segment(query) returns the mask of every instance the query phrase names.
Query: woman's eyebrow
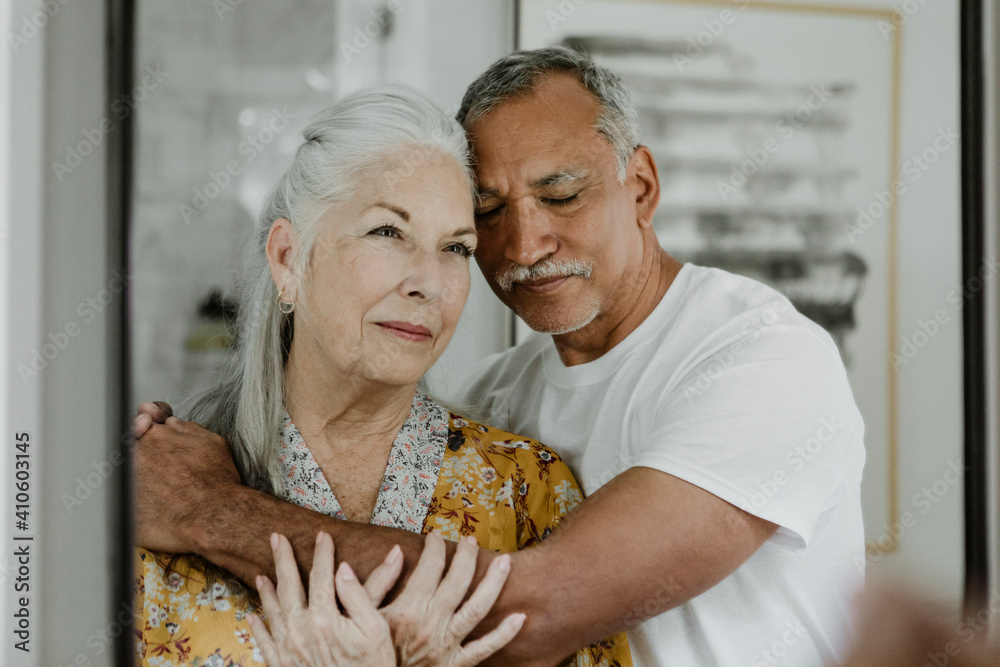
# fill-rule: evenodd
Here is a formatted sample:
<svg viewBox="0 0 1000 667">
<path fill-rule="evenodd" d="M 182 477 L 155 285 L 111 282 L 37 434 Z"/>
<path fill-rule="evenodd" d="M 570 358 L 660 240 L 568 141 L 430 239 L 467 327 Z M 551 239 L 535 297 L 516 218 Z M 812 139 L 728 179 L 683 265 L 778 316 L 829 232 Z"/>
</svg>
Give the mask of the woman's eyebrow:
<svg viewBox="0 0 1000 667">
<path fill-rule="evenodd" d="M 409 222 L 411 216 L 407 211 L 394 205 L 383 202 L 377 202 L 368 208 L 380 207 L 388 210 L 396 214 L 405 222 Z"/>
<path fill-rule="evenodd" d="M 478 232 L 473 228 L 463 228 L 452 233 L 452 236 L 459 236 L 474 235 Z"/>
</svg>

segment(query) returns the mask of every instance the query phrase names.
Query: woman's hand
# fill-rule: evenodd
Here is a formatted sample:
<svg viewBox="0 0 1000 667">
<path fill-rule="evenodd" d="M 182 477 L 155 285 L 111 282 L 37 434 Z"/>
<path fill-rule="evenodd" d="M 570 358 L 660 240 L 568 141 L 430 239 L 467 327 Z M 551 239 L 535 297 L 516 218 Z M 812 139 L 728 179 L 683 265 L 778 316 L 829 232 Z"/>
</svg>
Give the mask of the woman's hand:
<svg viewBox="0 0 1000 667">
<path fill-rule="evenodd" d="M 489 633 L 462 646 L 462 641 L 487 615 L 497 598 L 510 570 L 510 556 L 505 554 L 494 559 L 480 584 L 465 603 L 461 605 L 475 573 L 478 548 L 474 539 L 468 536 L 458 546 L 447 574 L 442 581 L 446 551 L 443 539 L 432 532 L 427 537 L 421 559 L 398 598 L 381 611 L 390 625 L 400 664 L 409 667 L 464 667 L 478 664 L 510 642 L 520 629 L 526 614 L 511 614 Z"/>
<path fill-rule="evenodd" d="M 290 543 L 284 536 L 272 535 L 271 543 L 275 561 L 278 584 L 277 590 L 266 576 L 257 577 L 257 586 L 264 610 L 270 620 L 271 633 L 259 617 L 252 615 L 248 617 L 253 633 L 269 667 L 389 667 L 397 664 L 387 621 L 380 615 L 368 592 L 359 582 L 348 564 L 343 562 L 334 576 L 334 548 L 332 539 L 327 533 L 318 533 L 310 578 L 308 602 L 302 584 Z M 386 559 L 387 569 L 399 572 L 401 568 L 392 559 L 402 560 L 397 548 Z M 337 603 L 338 598 L 348 615 L 340 614 Z M 382 589 L 372 596 L 378 598 L 386 592 Z"/>
</svg>

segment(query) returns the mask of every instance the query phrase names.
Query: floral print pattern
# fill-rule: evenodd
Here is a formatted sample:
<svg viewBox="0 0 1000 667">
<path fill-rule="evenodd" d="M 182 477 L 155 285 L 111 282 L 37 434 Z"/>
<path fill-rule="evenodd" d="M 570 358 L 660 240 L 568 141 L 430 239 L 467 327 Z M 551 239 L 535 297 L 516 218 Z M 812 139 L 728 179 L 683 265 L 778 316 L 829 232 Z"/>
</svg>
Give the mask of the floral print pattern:
<svg viewBox="0 0 1000 667">
<path fill-rule="evenodd" d="M 472 534 L 482 548 L 502 553 L 531 547 L 547 537 L 563 517 L 582 500 L 580 488 L 560 456 L 539 443 L 452 415 L 421 392 L 416 392 L 409 415 L 392 446 L 372 522 L 425 534 L 434 530 L 450 541 Z M 143 666 L 245 667 L 265 664 L 245 620 L 247 613 L 258 613 L 255 595 L 236 595 L 224 582 L 206 586 L 197 555 L 177 558 L 168 576 L 165 566 L 170 556 L 137 549 L 136 570 L 136 647 Z M 281 460 L 286 473 L 285 500 L 343 519 L 342 511 L 317 462 L 286 413 L 279 436 Z M 580 651 L 566 664 L 581 667 L 629 667 L 632 663 L 625 632 Z"/>
<path fill-rule="evenodd" d="M 449 414 L 421 391 L 416 391 L 409 414 L 393 442 L 371 522 L 376 525 L 394 527 L 420 533 L 434 492 L 449 436 Z M 286 469 L 286 486 L 281 498 L 340 519 L 346 518 L 320 467 L 286 411 L 282 419 L 282 429 L 279 438 L 279 459 Z"/>
</svg>

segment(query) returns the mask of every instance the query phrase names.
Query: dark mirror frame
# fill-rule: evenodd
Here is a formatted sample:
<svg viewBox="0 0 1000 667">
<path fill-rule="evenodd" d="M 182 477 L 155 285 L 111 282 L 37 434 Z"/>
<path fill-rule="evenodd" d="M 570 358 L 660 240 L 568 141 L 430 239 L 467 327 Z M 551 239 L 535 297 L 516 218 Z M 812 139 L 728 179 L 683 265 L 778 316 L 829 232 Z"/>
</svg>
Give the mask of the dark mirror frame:
<svg viewBox="0 0 1000 667">
<path fill-rule="evenodd" d="M 118 131 L 109 134 L 107 140 L 107 211 L 109 231 L 108 265 L 125 267 L 127 276 L 132 276 L 134 269 L 129 252 L 130 242 L 133 160 L 133 145 L 134 113 L 119 121 Z M 109 556 L 112 572 L 116 574 L 111 595 L 113 606 L 107 616 L 117 616 L 124 608 L 134 614 L 134 597 L 132 592 L 133 534 L 131 515 L 131 467 L 130 448 L 121 444 L 124 463 L 117 478 L 119 485 L 110 495 L 112 510 L 117 509 L 112 521 L 114 533 L 108 536 L 110 543 Z M 111 118 L 112 104 L 133 89 L 135 44 L 135 2 L 131 0 L 106 0 L 106 107 Z M 129 404 L 131 392 L 131 365 L 130 326 L 133 289 L 130 279 L 126 284 L 122 308 L 117 309 L 120 319 L 110 341 L 118 346 L 110 355 L 118 355 L 118 395 L 121 399 L 117 414 L 108 417 L 116 427 L 111 433 L 129 432 L 134 407 Z M 132 667 L 135 663 L 135 640 L 130 626 L 117 637 L 113 652 L 115 665 Z"/>
<path fill-rule="evenodd" d="M 988 596 L 990 583 L 989 504 L 989 452 L 987 436 L 988 425 L 986 324 L 987 290 L 968 290 L 963 310 L 964 432 L 965 606 L 969 608 L 981 606 Z M 984 41 L 984 3 L 980 0 L 964 0 L 960 8 L 961 90 L 961 142 L 962 272 L 963 284 L 968 285 L 970 280 L 979 280 L 978 272 L 987 259 L 985 201 L 985 49 L 991 47 Z"/>
<path fill-rule="evenodd" d="M 990 577 L 989 449 L 987 439 L 987 353 L 985 335 L 987 290 L 969 291 L 963 309 L 964 448 L 965 606 L 978 607 L 988 596 Z M 963 0 L 960 11 L 961 87 L 961 142 L 962 264 L 963 284 L 976 277 L 986 258 L 985 179 L 985 94 L 984 15 L 984 0 Z M 133 268 L 129 255 L 133 162 L 133 115 L 121 121 L 120 131 L 108 136 L 108 221 L 113 241 L 109 259 L 112 265 L 125 265 L 130 276 Z M 108 105 L 132 89 L 135 54 L 135 0 L 107 0 L 107 53 L 106 68 Z M 109 538 L 113 548 L 113 570 L 118 573 L 113 595 L 115 610 L 132 608 L 131 575 L 133 534 L 130 509 L 131 466 L 125 465 L 119 479 L 116 530 Z M 130 383 L 129 306 L 125 305 L 118 324 L 119 394 L 122 398 L 119 414 L 110 416 L 127 430 L 134 406 L 128 405 Z M 123 631 L 116 647 L 116 665 L 132 665 L 134 655 L 132 633 Z M 131 304 L 132 284 L 127 282 L 125 304 Z"/>
</svg>

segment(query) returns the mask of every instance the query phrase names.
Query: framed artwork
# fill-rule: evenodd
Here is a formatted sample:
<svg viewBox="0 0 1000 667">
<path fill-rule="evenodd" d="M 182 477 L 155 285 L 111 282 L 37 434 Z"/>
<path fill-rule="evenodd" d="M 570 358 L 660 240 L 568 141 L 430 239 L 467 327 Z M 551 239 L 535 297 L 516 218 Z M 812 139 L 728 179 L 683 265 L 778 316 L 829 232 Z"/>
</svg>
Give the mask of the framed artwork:
<svg viewBox="0 0 1000 667">
<path fill-rule="evenodd" d="M 917 49 L 912 40 L 933 36 L 930 16 L 911 16 L 888 3 L 858 4 L 733 0 L 573 1 L 521 0 L 518 7 L 517 46 L 523 50 L 561 44 L 587 53 L 622 77 L 639 111 L 642 142 L 652 150 L 660 172 L 662 195 L 654 226 L 662 246 L 680 261 L 717 267 L 760 280 L 788 296 L 798 310 L 825 328 L 838 344 L 866 425 L 867 464 L 862 491 L 869 565 L 896 551 L 924 507 L 938 498 L 918 498 L 901 480 L 900 458 L 911 438 L 915 444 L 922 436 L 917 420 L 935 398 L 921 394 L 930 366 L 936 366 L 937 391 L 960 398 L 937 404 L 944 416 L 932 429 L 951 438 L 945 449 L 958 451 L 962 436 L 962 307 L 968 297 L 961 283 L 959 181 L 960 146 L 957 75 L 936 84 L 940 105 L 933 121 L 904 107 L 914 95 L 904 89 L 904 72 L 923 63 L 906 61 Z M 959 40 L 956 9 L 951 21 L 942 22 L 933 50 L 948 52 L 957 65 Z M 961 464 L 944 456 L 937 476 L 961 477 Z M 933 254 L 935 276 L 929 282 L 919 273 Z M 931 196 L 937 210 L 919 210 Z M 526 329 L 514 323 L 515 340 Z M 948 502 L 957 507 L 957 493 Z"/>
</svg>

